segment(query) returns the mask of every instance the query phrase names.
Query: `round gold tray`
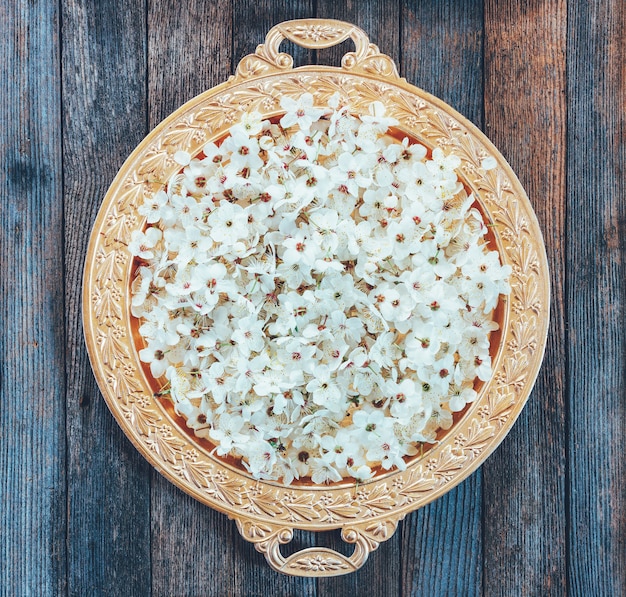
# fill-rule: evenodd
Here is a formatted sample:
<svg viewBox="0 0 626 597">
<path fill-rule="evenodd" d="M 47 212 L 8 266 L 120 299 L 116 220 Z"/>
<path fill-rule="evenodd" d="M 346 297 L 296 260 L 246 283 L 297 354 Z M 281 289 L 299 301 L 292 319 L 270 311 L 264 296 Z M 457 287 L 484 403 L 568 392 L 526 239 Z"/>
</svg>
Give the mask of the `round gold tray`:
<svg viewBox="0 0 626 597">
<path fill-rule="evenodd" d="M 85 337 L 94 373 L 108 406 L 129 439 L 159 472 L 193 497 L 233 518 L 242 536 L 253 543 L 275 570 L 291 575 L 326 576 L 349 573 L 361 567 L 370 553 L 393 534 L 399 521 L 410 512 L 441 496 L 477 469 L 510 430 L 532 389 L 543 355 L 548 327 L 549 285 L 546 254 L 537 220 L 522 186 L 501 154 L 475 126 L 440 100 L 400 79 L 393 61 L 372 44 L 361 29 L 341 21 L 309 19 L 283 22 L 270 30 L 264 43 L 240 62 L 233 78 L 186 103 L 149 134 L 125 162 L 107 193 L 91 234 L 84 273 L 83 304 Z M 130 285 L 136 266 L 127 248 L 132 232 L 146 225 L 137 208 L 181 167 L 172 158 L 179 149 L 194 155 L 208 142 L 223 137 L 244 111 L 256 110 L 269 118 L 281 115 L 280 97 L 297 97 L 309 91 L 321 105 L 337 92 L 347 99 L 356 113 L 367 113 L 370 103 L 379 100 L 399 123 L 398 130 L 430 148 L 438 147 L 461 158 L 458 175 L 475 197 L 491 228 L 490 239 L 498 249 L 502 262 L 512 266 L 510 297 L 501 297 L 497 313 L 502 331 L 492 335 L 493 377 L 480 388 L 479 395 L 435 446 L 409 460 L 406 471 L 382 471 L 371 480 L 357 485 L 348 481 L 322 486 L 307 483 L 285 486 L 277 482 L 257 481 L 236 463 L 210 454 L 211 445 L 195 437 L 165 399 L 154 397 L 155 384 L 138 356 L 137 326 L 130 313 Z M 341 67 L 307 66 L 294 69 L 292 57 L 278 50 L 285 38 L 308 49 L 326 48 L 352 38 L 356 49 L 343 57 Z M 341 528 L 343 540 L 356 546 L 349 558 L 328 548 L 309 548 L 284 558 L 279 546 L 291 540 L 294 528 L 320 531 Z M 495 158 L 496 167 L 486 170 L 484 159 Z"/>
</svg>

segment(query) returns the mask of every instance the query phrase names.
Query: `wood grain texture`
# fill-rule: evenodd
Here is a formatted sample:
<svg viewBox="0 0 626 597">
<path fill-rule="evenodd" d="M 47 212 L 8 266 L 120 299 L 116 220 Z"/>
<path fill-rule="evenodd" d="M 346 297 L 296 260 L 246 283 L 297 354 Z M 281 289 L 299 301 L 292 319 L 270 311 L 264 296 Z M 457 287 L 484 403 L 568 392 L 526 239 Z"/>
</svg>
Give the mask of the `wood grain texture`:
<svg viewBox="0 0 626 597">
<path fill-rule="evenodd" d="M 482 55 L 483 49 L 482 31 L 483 27 L 482 1 L 454 1 L 440 3 L 402 2 L 402 74 L 407 80 L 444 100 L 478 126 L 482 127 L 483 73 Z M 481 473 L 479 470 L 459 486 L 432 504 L 408 516 L 401 526 L 402 584 L 405 595 L 479 595 L 482 583 L 481 501 L 482 495 Z"/>
<path fill-rule="evenodd" d="M 84 344 L 81 320 L 81 287 L 83 264 L 92 223 L 109 184 L 127 156 L 146 133 L 145 69 L 146 55 L 144 1 L 95 3 L 88 0 L 63 0 L 63 150 L 65 202 L 65 228 L 67 364 L 68 526 L 68 589 L 70 595 L 145 595 L 150 593 L 150 468 L 121 431 L 108 409 L 94 382 Z"/>
<path fill-rule="evenodd" d="M 66 476 L 64 382 L 65 350 L 63 300 L 63 222 L 61 173 L 59 23 L 58 7 L 52 3 L 17 1 L 0 5 L 4 44 L 0 44 L 0 189 L 0 262 L 1 266 L 0 303 L 3 324 L 0 333 L 1 370 L 0 375 L 0 594 L 8 596 L 34 594 L 63 594 L 65 590 Z"/>
<path fill-rule="evenodd" d="M 568 72 L 569 94 L 567 240 L 567 321 L 569 328 L 567 351 L 569 369 L 567 394 L 570 418 L 568 441 L 570 466 L 569 483 L 569 581 L 572 595 L 626 595 L 626 466 L 623 459 L 626 448 L 626 196 L 624 192 L 626 155 L 626 6 L 621 0 L 571 4 L 568 28 Z"/>
<path fill-rule="evenodd" d="M 183 11 L 179 3 L 154 1 L 148 3 L 147 23 L 148 29 L 148 91 L 149 129 L 153 128 L 178 107 L 200 93 L 222 82 L 231 74 L 232 8 L 228 2 L 210 3 L 197 0 L 185 3 Z M 152 536 L 152 592 L 153 596 L 186 595 L 224 595 L 232 592 L 232 580 L 237 559 L 233 551 L 233 542 L 237 533 L 233 523 L 222 514 L 203 505 L 185 494 L 153 470 L 151 498 Z"/>
<path fill-rule="evenodd" d="M 183 104 L 202 92 L 226 80 L 232 72 L 232 30 L 233 10 L 230 2 L 205 2 L 201 0 L 191 0 L 185 3 L 183 8 L 180 3 L 172 0 L 147 0 L 148 53 L 148 79 L 147 83 L 149 110 L 149 129 L 153 128 L 162 120 Z"/>
<path fill-rule="evenodd" d="M 484 511 L 483 515 L 484 591 L 486 595 L 545 595 L 562 594 L 566 591 L 565 426 L 565 393 L 566 375 L 564 306 L 565 238 L 566 80 L 565 60 L 567 15 L 565 1 L 546 2 L 541 0 L 518 3 L 505 3 L 489 0 L 485 4 L 485 125 L 487 134 L 511 164 L 526 190 L 537 214 L 546 241 L 552 286 L 551 321 L 545 360 L 535 389 L 510 435 L 483 467 Z"/>
</svg>

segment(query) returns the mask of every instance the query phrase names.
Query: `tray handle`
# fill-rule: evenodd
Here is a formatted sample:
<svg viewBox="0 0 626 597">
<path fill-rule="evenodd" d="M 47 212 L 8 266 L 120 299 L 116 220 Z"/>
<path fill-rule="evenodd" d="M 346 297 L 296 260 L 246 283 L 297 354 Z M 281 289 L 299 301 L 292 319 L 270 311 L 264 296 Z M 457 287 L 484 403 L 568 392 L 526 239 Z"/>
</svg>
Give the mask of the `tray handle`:
<svg viewBox="0 0 626 597">
<path fill-rule="evenodd" d="M 395 64 L 389 56 L 382 54 L 377 46 L 371 43 L 363 30 L 349 23 L 337 20 L 311 18 L 287 21 L 274 26 L 268 33 L 264 43 L 257 46 L 255 53 L 247 56 L 240 61 L 235 75 L 231 79 L 245 79 L 293 69 L 293 59 L 291 55 L 278 51 L 282 40 L 287 39 L 307 49 L 321 49 L 331 47 L 351 38 L 355 45 L 355 51 L 346 53 L 341 60 L 341 68 L 356 73 L 365 73 L 384 77 L 399 78 Z"/>
<path fill-rule="evenodd" d="M 396 530 L 398 520 L 393 518 L 367 526 L 363 529 L 359 524 L 342 528 L 341 536 L 344 541 L 355 546 L 352 555 L 346 556 L 326 547 L 316 547 L 306 548 L 287 557 L 283 556 L 279 546 L 290 542 L 293 537 L 293 530 L 288 527 L 277 527 L 244 519 L 235 518 L 239 532 L 245 539 L 254 543 L 256 550 L 264 554 L 269 566 L 276 571 L 290 576 L 321 577 L 337 576 L 351 573 L 362 567 L 371 552 L 376 550 L 381 542 L 390 538 Z"/>
</svg>

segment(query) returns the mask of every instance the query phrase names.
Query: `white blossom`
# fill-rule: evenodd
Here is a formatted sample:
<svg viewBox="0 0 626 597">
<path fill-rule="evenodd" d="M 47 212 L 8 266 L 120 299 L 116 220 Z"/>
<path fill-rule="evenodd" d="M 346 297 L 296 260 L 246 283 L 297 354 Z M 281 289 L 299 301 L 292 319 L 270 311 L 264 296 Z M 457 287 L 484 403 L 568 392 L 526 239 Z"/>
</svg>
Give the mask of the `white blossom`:
<svg viewBox="0 0 626 597">
<path fill-rule="evenodd" d="M 487 228 L 478 204 L 459 179 L 460 158 L 440 147 L 430 148 L 388 132 L 399 123 L 374 101 L 367 114 L 356 117 L 346 99 L 337 94 L 320 106 L 309 92 L 297 97 L 282 97 L 283 116 L 265 120 L 259 112 L 245 111 L 222 140 L 205 144 L 201 152 L 177 151 L 172 157 L 181 167 L 162 188 L 147 196 L 137 212 L 146 219 L 144 229 L 133 231 L 127 248 L 136 259 L 131 305 L 141 338 L 138 357 L 146 364 L 189 427 L 215 445 L 215 454 L 238 459 L 254 478 L 280 480 L 286 485 L 308 476 L 316 484 L 339 482 L 347 476 L 364 483 L 379 469 L 405 468 L 407 459 L 417 453 L 415 442 L 435 442 L 439 430 L 451 427 L 454 414 L 476 399 L 475 380 L 487 381 L 492 375 L 490 333 L 498 328 L 492 314 L 501 296 L 510 292 L 511 267 L 486 245 Z M 480 167 L 494 167 L 486 157 Z"/>
</svg>

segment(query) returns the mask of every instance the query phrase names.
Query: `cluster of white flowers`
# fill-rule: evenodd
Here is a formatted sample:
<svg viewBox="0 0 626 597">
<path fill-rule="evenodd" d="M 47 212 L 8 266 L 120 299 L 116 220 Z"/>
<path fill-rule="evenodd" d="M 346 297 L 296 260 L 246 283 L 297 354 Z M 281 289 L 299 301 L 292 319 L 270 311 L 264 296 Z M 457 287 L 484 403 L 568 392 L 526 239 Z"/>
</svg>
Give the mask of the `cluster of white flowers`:
<svg viewBox="0 0 626 597">
<path fill-rule="evenodd" d="M 139 263 L 133 286 L 132 314 L 140 320 L 145 347 L 138 353 L 156 379 L 165 376 L 164 389 L 196 434 L 214 443 L 218 455 L 237 457 L 255 478 L 280 480 L 286 484 L 308 475 L 314 483 L 370 478 L 378 467 L 404 469 L 406 456 L 414 455 L 420 442 L 435 442 L 437 431 L 451 427 L 453 414 L 475 399 L 474 380 L 489 380 L 491 373 L 489 333 L 498 327 L 491 316 L 500 294 L 509 292 L 510 267 L 501 265 L 497 251 L 488 251 L 484 219 L 456 175 L 461 160 L 392 133 L 397 122 L 385 115 L 382 104 L 373 102 L 369 115 L 354 116 L 335 96 L 326 107 L 314 106 L 310 93 L 296 100 L 283 98 L 284 117 L 270 121 L 248 112 L 219 144 L 208 143 L 199 155 L 175 154 L 181 170 L 139 209 L 148 222 L 144 231 L 134 231 L 129 249 Z"/>
</svg>

